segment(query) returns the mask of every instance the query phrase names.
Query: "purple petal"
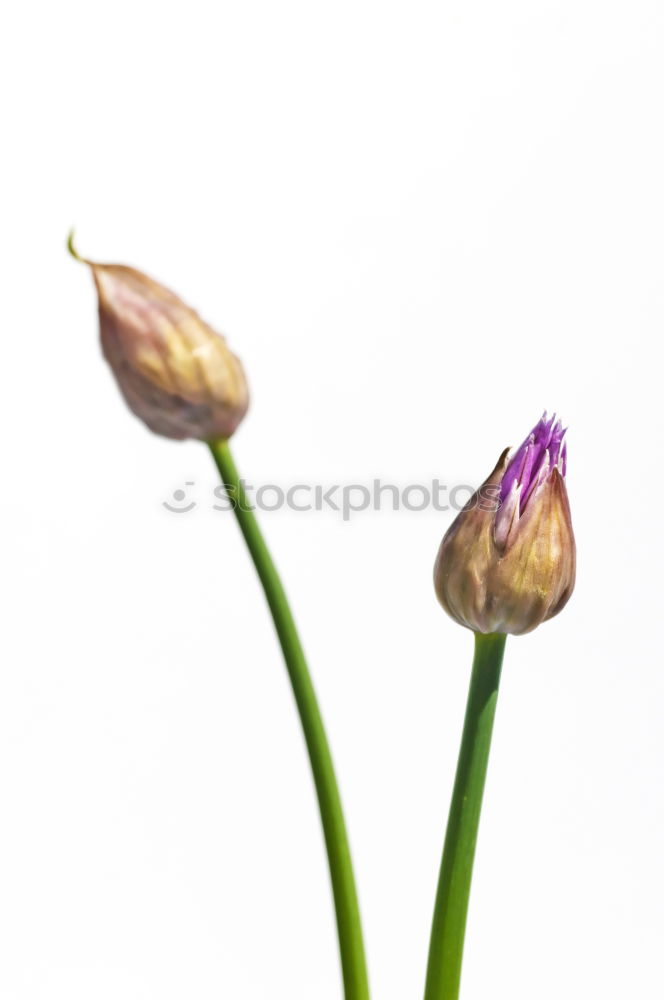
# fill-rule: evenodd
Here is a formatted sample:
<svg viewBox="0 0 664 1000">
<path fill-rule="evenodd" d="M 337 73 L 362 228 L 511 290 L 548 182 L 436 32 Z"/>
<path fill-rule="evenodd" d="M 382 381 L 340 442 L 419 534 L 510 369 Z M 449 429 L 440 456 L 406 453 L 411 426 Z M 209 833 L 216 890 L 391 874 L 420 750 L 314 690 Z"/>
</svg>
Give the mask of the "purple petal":
<svg viewBox="0 0 664 1000">
<path fill-rule="evenodd" d="M 502 480 L 500 498 L 503 504 L 511 493 L 515 482 L 520 488 L 520 514 L 524 510 L 529 498 L 542 478 L 547 476 L 549 470 L 557 466 L 564 477 L 566 470 L 566 445 L 564 441 L 566 430 L 554 414 L 548 420 L 546 410 L 541 419 L 518 449 L 508 464 Z"/>
</svg>

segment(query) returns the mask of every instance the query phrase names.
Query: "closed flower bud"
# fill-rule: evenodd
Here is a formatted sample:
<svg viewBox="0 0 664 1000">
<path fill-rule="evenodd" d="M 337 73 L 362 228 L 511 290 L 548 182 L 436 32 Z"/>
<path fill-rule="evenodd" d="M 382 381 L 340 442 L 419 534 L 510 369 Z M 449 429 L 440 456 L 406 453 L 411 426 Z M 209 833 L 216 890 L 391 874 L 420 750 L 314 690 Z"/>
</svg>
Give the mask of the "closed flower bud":
<svg viewBox="0 0 664 1000">
<path fill-rule="evenodd" d="M 556 615 L 566 604 L 573 590 L 575 578 L 575 544 L 565 483 L 566 449 L 562 424 L 544 416 L 510 460 L 505 450 L 492 473 L 460 513 L 442 540 L 434 570 L 435 589 L 440 603 L 457 622 L 477 632 L 523 634 Z"/>
<path fill-rule="evenodd" d="M 103 353 L 111 368 L 128 406 L 153 432 L 169 438 L 210 440 L 230 438 L 248 409 L 248 389 L 242 365 L 228 347 L 226 341 L 170 290 L 136 270 L 125 266 L 83 261 L 91 267 L 98 294 L 101 341 Z M 70 250 L 77 257 L 70 239 Z"/>
</svg>

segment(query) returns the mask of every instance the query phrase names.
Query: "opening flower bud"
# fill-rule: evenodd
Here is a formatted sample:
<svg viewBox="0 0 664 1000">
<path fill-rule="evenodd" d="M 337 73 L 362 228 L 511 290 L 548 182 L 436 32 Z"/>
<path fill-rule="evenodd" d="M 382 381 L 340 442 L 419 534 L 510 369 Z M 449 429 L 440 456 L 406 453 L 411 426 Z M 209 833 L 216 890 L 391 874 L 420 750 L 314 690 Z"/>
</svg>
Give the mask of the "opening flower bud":
<svg viewBox="0 0 664 1000">
<path fill-rule="evenodd" d="M 229 349 L 224 338 L 200 318 L 197 313 L 166 287 L 133 268 L 112 264 L 100 264 L 83 260 L 91 268 L 98 294 L 101 342 L 103 351 L 128 406 L 153 432 L 172 439 L 218 440 L 230 438 L 246 413 L 249 401 L 247 383 L 241 362 Z M 70 251 L 79 259 L 70 240 Z"/>
<path fill-rule="evenodd" d="M 571 595 L 575 580 L 575 545 L 565 481 L 566 469 L 566 447 L 562 425 L 553 417 L 547 421 L 546 413 L 510 460 L 507 449 L 501 456 L 494 470 L 460 513 L 442 540 L 434 568 L 434 582 L 439 601 L 454 620 L 476 632 L 522 634 L 530 631 L 562 610 Z"/>
</svg>

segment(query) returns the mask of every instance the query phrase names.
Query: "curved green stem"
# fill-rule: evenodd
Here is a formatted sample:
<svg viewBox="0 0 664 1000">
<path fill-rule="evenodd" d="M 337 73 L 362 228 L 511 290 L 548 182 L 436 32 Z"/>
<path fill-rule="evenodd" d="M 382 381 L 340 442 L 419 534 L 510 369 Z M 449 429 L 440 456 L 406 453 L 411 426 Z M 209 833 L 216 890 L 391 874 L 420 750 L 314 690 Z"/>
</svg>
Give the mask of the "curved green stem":
<svg viewBox="0 0 664 1000">
<path fill-rule="evenodd" d="M 458 1000 L 464 940 L 473 864 L 506 636 L 502 634 L 475 634 L 475 653 L 461 744 L 445 840 L 432 926 L 425 993 L 425 1000 Z"/>
<path fill-rule="evenodd" d="M 227 441 L 214 441 L 209 444 L 267 599 L 282 650 L 300 717 L 315 783 L 328 857 L 335 907 L 345 994 L 346 1000 L 369 1000 L 369 990 L 359 909 L 348 839 L 330 750 L 312 682 L 291 611 L 281 582 L 241 483 Z"/>
</svg>

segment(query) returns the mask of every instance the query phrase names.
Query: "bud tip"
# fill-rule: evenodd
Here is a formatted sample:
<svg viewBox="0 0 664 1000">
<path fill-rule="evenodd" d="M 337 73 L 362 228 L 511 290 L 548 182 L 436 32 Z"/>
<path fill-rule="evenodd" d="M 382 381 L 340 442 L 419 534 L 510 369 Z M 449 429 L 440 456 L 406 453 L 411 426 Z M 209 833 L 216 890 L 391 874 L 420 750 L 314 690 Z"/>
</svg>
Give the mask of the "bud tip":
<svg viewBox="0 0 664 1000">
<path fill-rule="evenodd" d="M 85 259 L 81 257 L 76 249 L 74 242 L 75 236 L 75 229 L 73 226 L 69 232 L 66 243 L 67 249 L 71 256 L 76 260 L 83 263 L 88 263 Z"/>
</svg>

